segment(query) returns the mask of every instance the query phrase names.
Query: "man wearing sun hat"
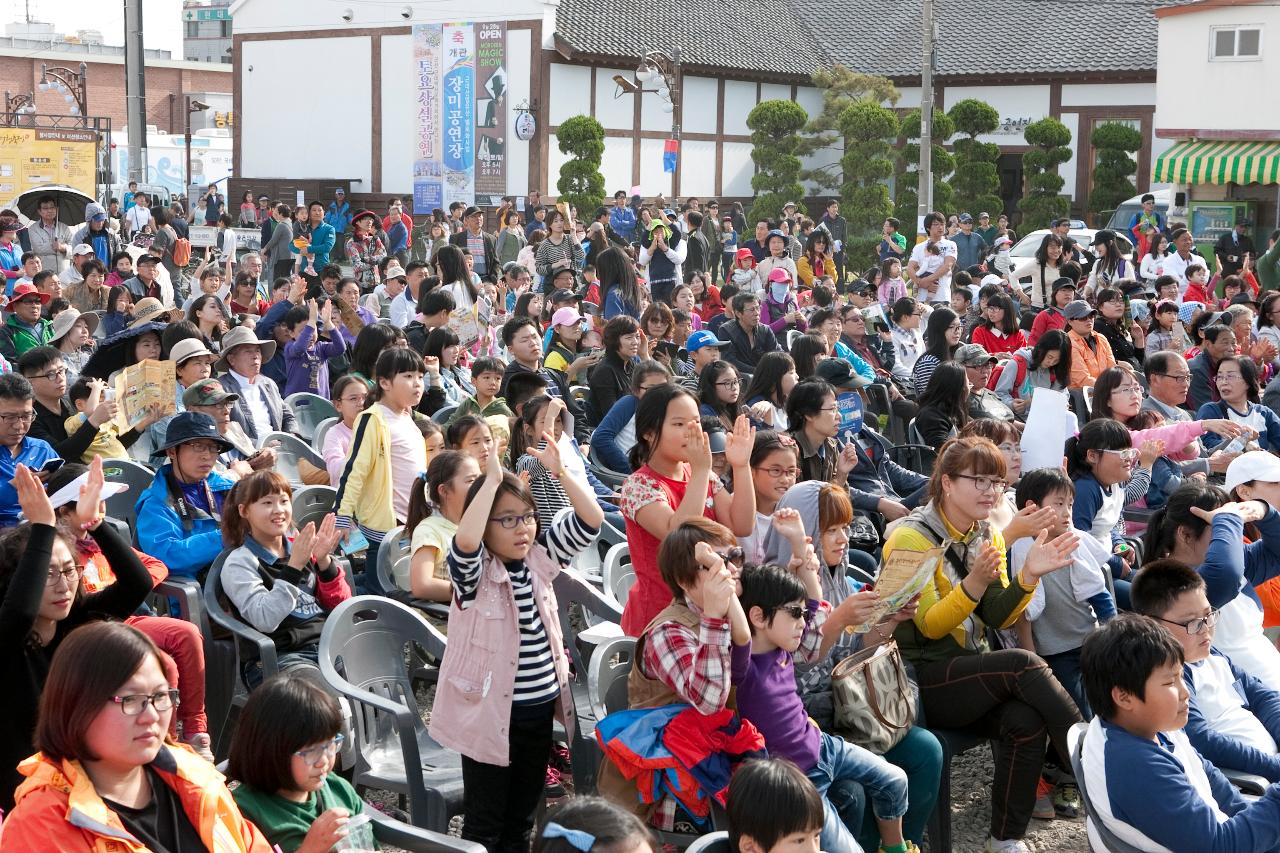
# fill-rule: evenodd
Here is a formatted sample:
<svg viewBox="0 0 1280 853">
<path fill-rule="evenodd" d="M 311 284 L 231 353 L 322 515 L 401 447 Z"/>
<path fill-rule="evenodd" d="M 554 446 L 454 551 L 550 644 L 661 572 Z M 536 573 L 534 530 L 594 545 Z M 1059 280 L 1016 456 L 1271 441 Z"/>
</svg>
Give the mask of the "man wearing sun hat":
<svg viewBox="0 0 1280 853">
<path fill-rule="evenodd" d="M 24 283 L 16 286 L 8 302 L 4 307 L 5 317 L 4 325 L 0 327 L 0 355 L 13 362 L 30 349 L 47 344 L 52 340 L 52 323 L 41 318 L 41 310 L 50 300 L 50 294 L 39 292 L 33 284 Z"/>
<path fill-rule="evenodd" d="M 215 371 L 227 371 L 218 378 L 226 391 L 239 396 L 232 417 L 256 444 L 272 431 L 296 432 L 297 426 L 293 409 L 284 401 L 276 382 L 261 373 L 262 364 L 274 357 L 277 346 L 275 340 L 259 340 L 251 329 L 240 326 L 233 329 L 222 338 L 222 357 L 214 366 Z"/>
</svg>

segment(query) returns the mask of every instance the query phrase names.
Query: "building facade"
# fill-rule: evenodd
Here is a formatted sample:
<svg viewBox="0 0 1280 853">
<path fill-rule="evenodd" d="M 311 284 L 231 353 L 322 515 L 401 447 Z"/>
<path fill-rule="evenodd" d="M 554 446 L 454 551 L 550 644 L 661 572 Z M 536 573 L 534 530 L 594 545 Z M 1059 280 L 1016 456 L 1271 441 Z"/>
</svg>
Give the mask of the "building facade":
<svg viewBox="0 0 1280 853">
<path fill-rule="evenodd" d="M 232 23 L 229 9 L 231 0 L 183 0 L 182 16 L 183 26 L 183 58 L 188 61 L 206 62 L 231 65 Z"/>
</svg>

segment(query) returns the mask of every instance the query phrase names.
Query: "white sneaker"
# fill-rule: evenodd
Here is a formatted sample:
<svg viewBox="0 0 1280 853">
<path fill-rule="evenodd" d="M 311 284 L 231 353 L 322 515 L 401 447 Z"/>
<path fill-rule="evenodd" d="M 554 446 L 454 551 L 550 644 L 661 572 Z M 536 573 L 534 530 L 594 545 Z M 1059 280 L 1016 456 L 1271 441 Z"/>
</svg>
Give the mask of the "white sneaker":
<svg viewBox="0 0 1280 853">
<path fill-rule="evenodd" d="M 987 843 L 985 849 L 985 853 L 1030 853 L 1029 849 L 1021 839 L 1017 839 L 997 840 L 992 837 L 988 837 Z"/>
</svg>

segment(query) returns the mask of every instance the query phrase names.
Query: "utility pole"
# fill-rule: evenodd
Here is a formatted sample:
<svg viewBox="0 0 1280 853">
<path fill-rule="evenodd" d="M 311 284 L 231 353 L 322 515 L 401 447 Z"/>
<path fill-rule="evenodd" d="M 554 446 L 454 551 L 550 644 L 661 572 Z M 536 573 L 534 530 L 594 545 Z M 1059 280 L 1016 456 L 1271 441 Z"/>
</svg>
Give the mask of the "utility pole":
<svg viewBox="0 0 1280 853">
<path fill-rule="evenodd" d="M 932 156 L 934 95 L 933 75 L 936 56 L 935 45 L 934 0 L 923 0 L 922 31 L 923 55 L 921 82 L 921 120 L 918 201 L 918 216 L 923 217 L 932 210 L 933 204 Z"/>
<path fill-rule="evenodd" d="M 126 117 L 129 139 L 128 181 L 145 182 L 147 153 L 146 140 L 145 79 L 145 66 L 142 0 L 124 0 L 125 48 Z"/>
</svg>

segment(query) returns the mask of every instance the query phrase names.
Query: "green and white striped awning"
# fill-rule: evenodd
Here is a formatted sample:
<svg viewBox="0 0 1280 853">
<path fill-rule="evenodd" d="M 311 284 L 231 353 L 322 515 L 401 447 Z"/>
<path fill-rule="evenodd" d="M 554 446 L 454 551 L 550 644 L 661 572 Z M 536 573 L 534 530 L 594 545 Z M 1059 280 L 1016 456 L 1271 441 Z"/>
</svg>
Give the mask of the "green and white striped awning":
<svg viewBox="0 0 1280 853">
<path fill-rule="evenodd" d="M 1250 183 L 1271 184 L 1280 183 L 1280 141 L 1205 141 L 1187 140 L 1176 144 L 1157 159 L 1153 171 L 1153 181 L 1186 184 L 1246 184 Z"/>
</svg>

